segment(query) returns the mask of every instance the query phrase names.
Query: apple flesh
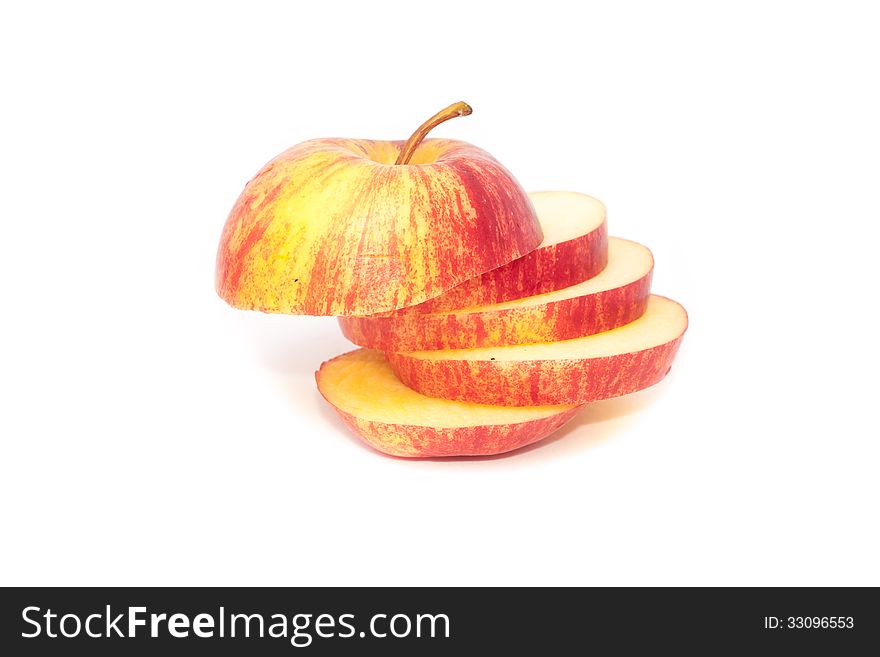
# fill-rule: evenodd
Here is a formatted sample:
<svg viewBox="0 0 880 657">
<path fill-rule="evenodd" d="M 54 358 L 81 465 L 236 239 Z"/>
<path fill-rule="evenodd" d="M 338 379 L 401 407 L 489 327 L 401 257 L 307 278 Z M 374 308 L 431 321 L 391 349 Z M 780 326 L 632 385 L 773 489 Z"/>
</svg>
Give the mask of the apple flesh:
<svg viewBox="0 0 880 657">
<path fill-rule="evenodd" d="M 497 303 L 558 290 L 578 283 L 598 274 L 606 266 L 608 237 L 605 206 L 597 199 L 577 192 L 550 191 L 529 193 L 545 238 L 538 248 L 516 260 L 468 281 L 432 299 L 407 309 L 407 312 L 439 312 Z"/>
<path fill-rule="evenodd" d="M 395 376 L 381 352 L 361 349 L 337 357 L 324 363 L 316 374 L 319 391 L 351 429 L 373 448 L 390 455 L 402 457 L 438 457 L 497 454 L 519 448 L 544 438 L 568 421 L 578 409 L 578 405 L 559 405 L 539 407 L 495 407 L 426 397 L 403 385 Z"/>
<path fill-rule="evenodd" d="M 688 323 L 684 308 L 669 298 L 652 295 L 643 316 L 627 325 L 596 335 L 551 343 L 471 349 L 388 353 L 388 358 L 393 370 L 405 384 L 425 395 L 482 404 L 525 406 L 556 404 L 580 404 L 632 393 L 657 383 L 668 373 Z"/>
<path fill-rule="evenodd" d="M 561 290 L 498 304 L 447 312 L 421 313 L 407 309 L 381 316 L 340 318 L 339 322 L 344 335 L 356 345 L 390 351 L 457 349 L 557 341 L 604 332 L 633 321 L 642 315 L 648 303 L 653 265 L 652 253 L 645 247 L 636 243 L 612 237 L 609 242 L 607 266 L 601 273 L 585 281 Z"/>
<path fill-rule="evenodd" d="M 248 183 L 232 209 L 223 230 L 217 256 L 216 285 L 219 295 L 234 307 L 276 313 L 320 315 L 365 315 L 402 308 L 433 298 L 467 280 L 511 262 L 538 247 L 543 237 L 530 199 L 510 173 L 485 151 L 464 142 L 444 139 L 426 140 L 417 147 L 409 164 L 394 164 L 405 143 L 351 139 L 320 139 L 300 143 L 272 160 Z"/>
</svg>

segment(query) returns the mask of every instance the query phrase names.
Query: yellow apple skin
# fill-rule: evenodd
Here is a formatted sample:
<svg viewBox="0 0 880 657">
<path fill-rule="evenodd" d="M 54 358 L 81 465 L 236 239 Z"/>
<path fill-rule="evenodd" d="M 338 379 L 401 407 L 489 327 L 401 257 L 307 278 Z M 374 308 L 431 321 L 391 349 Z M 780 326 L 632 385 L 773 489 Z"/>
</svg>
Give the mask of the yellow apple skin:
<svg viewBox="0 0 880 657">
<path fill-rule="evenodd" d="M 367 315 L 412 306 L 527 254 L 539 245 L 543 237 L 530 199 L 510 173 L 486 151 L 457 140 L 431 139 L 421 143 L 409 164 L 393 165 L 404 142 L 345 139 L 320 139 L 298 144 L 272 160 L 248 183 L 232 209 L 223 230 L 217 256 L 216 287 L 219 295 L 233 307 L 275 313 L 319 315 Z"/>
</svg>

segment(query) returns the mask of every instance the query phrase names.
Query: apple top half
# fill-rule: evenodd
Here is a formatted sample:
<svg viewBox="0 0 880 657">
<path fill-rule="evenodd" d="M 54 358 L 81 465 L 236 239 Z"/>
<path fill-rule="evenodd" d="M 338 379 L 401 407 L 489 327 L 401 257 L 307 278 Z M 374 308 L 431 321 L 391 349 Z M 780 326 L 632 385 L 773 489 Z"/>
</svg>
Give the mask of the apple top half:
<svg viewBox="0 0 880 657">
<path fill-rule="evenodd" d="M 501 266 L 535 249 L 542 240 L 541 229 L 529 198 L 510 172 L 484 150 L 458 140 L 430 139 L 421 143 L 408 164 L 393 164 L 405 142 L 346 139 L 318 139 L 296 145 L 272 160 L 248 183 L 232 209 L 223 230 L 217 258 L 216 284 L 219 295 L 234 307 L 276 313 L 319 315 L 368 315 L 414 305 L 443 293 L 464 281 Z"/>
</svg>

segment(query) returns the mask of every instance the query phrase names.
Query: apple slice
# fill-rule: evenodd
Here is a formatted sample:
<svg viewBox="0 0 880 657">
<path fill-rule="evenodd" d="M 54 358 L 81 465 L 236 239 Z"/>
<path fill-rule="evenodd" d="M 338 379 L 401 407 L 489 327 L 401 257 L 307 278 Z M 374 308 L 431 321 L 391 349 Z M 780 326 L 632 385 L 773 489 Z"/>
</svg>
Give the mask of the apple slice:
<svg viewBox="0 0 880 657">
<path fill-rule="evenodd" d="M 578 283 L 598 274 L 606 265 L 608 237 L 605 206 L 597 199 L 580 193 L 560 191 L 529 193 L 545 238 L 537 249 L 507 264 L 469 280 L 446 292 L 423 303 L 407 308 L 408 312 L 438 312 L 497 303 L 558 290 Z"/>
<path fill-rule="evenodd" d="M 688 323 L 687 314 L 681 305 L 664 297 L 651 295 L 644 315 L 630 324 L 597 335 L 549 343 L 473 349 L 388 353 L 388 358 L 393 370 L 405 384 L 426 395 L 477 403 L 517 406 L 585 403 L 632 393 L 657 383 L 668 373 Z"/>
<path fill-rule="evenodd" d="M 556 291 L 497 304 L 447 312 L 421 313 L 404 310 L 381 316 L 338 318 L 343 334 L 357 345 L 389 351 L 456 349 L 558 341 L 603 332 L 631 322 L 643 314 L 649 298 L 653 263 L 651 252 L 645 247 L 636 243 L 612 237 L 609 242 L 607 266 L 601 273 L 581 283 Z"/>
<path fill-rule="evenodd" d="M 318 389 L 347 425 L 369 445 L 386 454 L 403 457 L 433 457 L 498 454 L 519 448 L 542 439 L 560 427 L 574 415 L 579 405 L 559 405 L 535 407 L 499 407 L 438 399 L 422 395 L 407 387 L 395 376 L 382 353 L 377 351 L 360 349 L 342 355 L 322 364 L 316 375 Z"/>
</svg>

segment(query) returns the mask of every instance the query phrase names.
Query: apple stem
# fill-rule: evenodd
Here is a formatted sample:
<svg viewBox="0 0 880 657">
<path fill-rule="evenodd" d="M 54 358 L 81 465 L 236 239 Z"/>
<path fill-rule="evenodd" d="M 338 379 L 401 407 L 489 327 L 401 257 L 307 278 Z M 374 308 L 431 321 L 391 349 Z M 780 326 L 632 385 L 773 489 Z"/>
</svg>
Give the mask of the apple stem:
<svg viewBox="0 0 880 657">
<path fill-rule="evenodd" d="M 401 165 L 408 164 L 415 151 L 429 132 L 435 127 L 448 120 L 457 117 L 470 115 L 473 110 L 467 103 L 460 101 L 450 105 L 437 113 L 424 122 L 408 139 L 396 160 L 395 165 Z"/>
</svg>

